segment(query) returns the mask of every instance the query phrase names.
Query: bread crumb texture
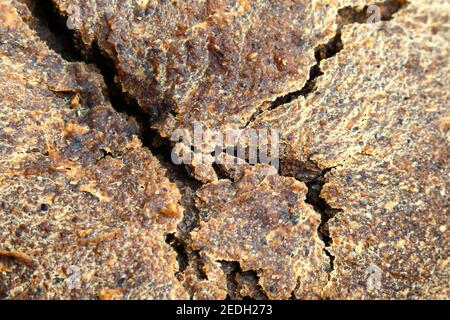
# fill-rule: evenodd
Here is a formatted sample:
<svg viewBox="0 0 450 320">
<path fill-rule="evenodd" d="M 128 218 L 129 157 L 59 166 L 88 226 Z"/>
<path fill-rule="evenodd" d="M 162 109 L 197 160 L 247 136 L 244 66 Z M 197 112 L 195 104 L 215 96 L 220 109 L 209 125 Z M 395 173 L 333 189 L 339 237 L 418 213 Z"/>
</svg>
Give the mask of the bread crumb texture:
<svg viewBox="0 0 450 320">
<path fill-rule="evenodd" d="M 175 130 L 199 123 L 210 129 L 241 128 L 277 130 L 280 134 L 281 171 L 263 164 L 251 165 L 241 159 L 220 168 L 226 177 L 211 167 L 187 167 L 200 182 L 193 182 L 152 154 L 142 141 L 142 127 L 136 119 L 113 109 L 103 77 L 94 65 L 67 61 L 48 47 L 33 29 L 34 18 L 25 1 L 0 0 L 0 299 L 243 299 L 450 299 L 449 269 L 450 87 L 450 2 L 443 0 L 386 1 L 382 6 L 382 21 L 368 24 L 362 11 L 374 2 L 361 0 L 311 1 L 298 0 L 268 1 L 166 1 L 52 0 L 86 50 L 96 47 L 114 63 L 123 92 L 136 100 L 160 138 L 168 140 Z M 329 220 L 307 201 L 308 183 L 319 176 L 325 181 L 319 196 L 335 212 Z M 337 53 L 320 57 L 318 47 L 339 41 Z M 304 88 L 310 82 L 309 92 L 277 104 L 271 102 Z M 329 230 L 329 241 L 323 241 L 322 230 Z"/>
<path fill-rule="evenodd" d="M 147 149 L 142 148 L 137 135 L 137 124 L 115 112 L 103 94 L 105 87 L 101 76 L 94 67 L 81 63 L 69 63 L 47 48 L 29 28 L 17 9 L 21 4 L 3 0 L 0 4 L 0 106 L 0 160 L 0 299 L 89 299 L 93 298 L 162 299 L 186 298 L 187 294 L 174 275 L 178 266 L 175 253 L 165 241 L 165 234 L 174 231 L 183 214 L 182 208 L 178 205 L 179 191 L 165 176 L 163 168 Z M 30 13 L 21 6 L 21 14 Z"/>
<path fill-rule="evenodd" d="M 413 1 L 391 21 L 381 23 L 376 27 L 365 24 L 346 26 L 342 31 L 343 50 L 322 64 L 323 76 L 318 79 L 317 90 L 307 98 L 302 98 L 261 115 L 253 124 L 254 128 L 262 127 L 283 128 L 282 140 L 285 145 L 284 157 L 303 161 L 312 160 L 321 168 L 335 168 L 326 175 L 327 182 L 322 193 L 328 204 L 341 211 L 328 223 L 333 241 L 330 251 L 335 258 L 333 272 L 323 294 L 327 298 L 383 299 L 448 298 L 450 294 L 448 257 L 449 225 L 449 131 L 445 124 L 450 113 L 449 104 L 449 24 L 450 4 L 445 1 Z"/>
</svg>

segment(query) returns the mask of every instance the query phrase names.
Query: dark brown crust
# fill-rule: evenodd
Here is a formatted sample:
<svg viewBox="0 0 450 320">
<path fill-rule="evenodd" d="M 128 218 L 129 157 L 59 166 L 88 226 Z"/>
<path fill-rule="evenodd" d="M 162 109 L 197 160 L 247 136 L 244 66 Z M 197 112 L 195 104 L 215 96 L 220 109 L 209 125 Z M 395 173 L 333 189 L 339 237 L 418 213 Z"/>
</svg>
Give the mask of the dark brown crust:
<svg viewBox="0 0 450 320">
<path fill-rule="evenodd" d="M 197 120 L 209 128 L 276 128 L 281 134 L 281 172 L 265 165 L 252 166 L 243 159 L 233 158 L 237 164 L 197 165 L 193 162 L 185 167 L 200 183 L 179 175 L 179 169 L 154 157 L 137 136 L 143 131 L 134 119 L 114 111 L 105 94 L 107 89 L 96 67 L 82 63 L 69 63 L 48 48 L 32 29 L 41 30 L 41 22 L 28 12 L 34 2 L 27 0 L 0 0 L 0 299 L 226 299 L 290 299 L 446 299 L 450 296 L 448 255 L 449 229 L 449 87 L 449 3 L 444 0 L 387 1 L 381 5 L 381 23 L 368 24 L 367 1 L 240 0 L 166 1 L 52 0 L 88 49 L 96 46 L 114 62 L 122 88 L 152 117 L 152 125 L 167 145 L 174 129 L 190 129 Z M 179 152 L 191 153 L 191 147 L 180 143 L 175 146 Z M 49 43 L 56 40 L 45 30 L 38 35 Z"/>
<path fill-rule="evenodd" d="M 165 240 L 165 234 L 175 231 L 183 212 L 178 203 L 180 196 L 178 189 L 165 176 L 165 171 L 149 151 L 143 148 L 137 136 L 137 124 L 114 111 L 103 94 L 105 88 L 101 77 L 94 67 L 79 63 L 68 63 L 46 47 L 24 21 L 28 12 L 16 2 L 2 1 L 0 5 L 0 56 L 2 61 L 0 65 L 1 142 L 0 157 L 0 299 L 72 299 L 111 298 L 143 299 L 186 298 L 187 294 L 174 276 L 178 267 L 175 254 Z"/>
<path fill-rule="evenodd" d="M 291 297 L 297 284 L 301 287 L 295 292 L 298 298 L 316 298 L 320 296 L 321 290 L 327 278 L 327 260 L 322 251 L 324 245 L 316 235 L 320 222 L 320 216 L 304 203 L 307 188 L 304 184 L 292 178 L 279 177 L 271 167 L 259 166 L 243 172 L 242 176 L 234 182 L 223 180 L 206 185 L 197 192 L 197 208 L 205 212 L 206 220 L 201 222 L 199 228 L 191 233 L 193 249 L 198 250 L 213 261 L 238 261 L 243 271 L 253 270 L 258 273 L 260 285 L 270 299 L 287 299 Z"/>
<path fill-rule="evenodd" d="M 330 252 L 335 257 L 332 277 L 324 291 L 324 298 L 353 299 L 444 299 L 449 297 L 448 277 L 449 273 L 448 258 L 449 219 L 448 182 L 450 151 L 448 129 L 450 79 L 449 74 L 449 3 L 413 1 L 391 21 L 377 25 L 357 24 L 345 27 L 342 33 L 343 50 L 334 57 L 322 63 L 323 76 L 317 81 L 317 89 L 306 99 L 302 98 L 259 116 L 252 126 L 257 127 L 281 128 L 285 156 L 305 162 L 312 161 L 321 169 L 333 169 L 326 177 L 327 181 L 322 194 L 330 206 L 340 211 L 329 223 L 332 242 Z"/>
<path fill-rule="evenodd" d="M 102 50 L 115 59 L 120 79 L 125 90 L 137 99 L 142 108 L 150 112 L 158 112 L 162 121 L 156 126 L 162 135 L 169 136 L 176 127 L 190 127 L 195 120 L 201 122 L 210 128 L 243 127 L 255 112 L 280 96 L 301 89 L 309 77 L 309 69 L 315 63 L 314 48 L 330 39 L 336 31 L 335 19 L 339 9 L 347 5 L 364 5 L 366 1 L 339 1 L 331 2 L 303 0 L 263 1 L 198 0 L 192 1 L 140 1 L 140 5 L 132 1 L 120 1 L 113 4 L 104 0 L 54 0 L 61 11 L 67 15 L 74 29 L 78 31 L 87 47 L 96 41 Z M 155 105 L 162 105 L 163 110 L 155 110 Z"/>
</svg>

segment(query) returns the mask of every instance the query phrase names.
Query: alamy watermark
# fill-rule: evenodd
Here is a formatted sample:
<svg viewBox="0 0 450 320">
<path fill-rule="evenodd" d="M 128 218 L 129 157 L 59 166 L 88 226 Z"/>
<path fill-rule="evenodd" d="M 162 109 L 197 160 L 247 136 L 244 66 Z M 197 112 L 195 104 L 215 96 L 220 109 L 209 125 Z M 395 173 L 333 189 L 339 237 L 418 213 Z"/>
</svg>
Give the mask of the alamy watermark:
<svg viewBox="0 0 450 320">
<path fill-rule="evenodd" d="M 367 22 L 369 25 L 370 26 L 374 26 L 374 25 L 382 20 L 382 16 L 381 9 L 379 6 L 375 5 L 370 5 L 367 7 L 367 11 L 368 17 Z"/>
<path fill-rule="evenodd" d="M 172 159 L 173 163 L 178 165 L 182 164 L 193 165 L 197 166 L 207 164 L 232 165 L 237 163 L 242 160 L 251 165 L 259 164 L 267 164 L 279 169 L 279 142 L 280 138 L 278 130 L 270 129 L 230 129 L 214 130 L 207 128 L 196 121 L 191 129 L 184 128 L 175 130 L 171 137 L 171 141 L 176 143 L 172 153 Z"/>
</svg>

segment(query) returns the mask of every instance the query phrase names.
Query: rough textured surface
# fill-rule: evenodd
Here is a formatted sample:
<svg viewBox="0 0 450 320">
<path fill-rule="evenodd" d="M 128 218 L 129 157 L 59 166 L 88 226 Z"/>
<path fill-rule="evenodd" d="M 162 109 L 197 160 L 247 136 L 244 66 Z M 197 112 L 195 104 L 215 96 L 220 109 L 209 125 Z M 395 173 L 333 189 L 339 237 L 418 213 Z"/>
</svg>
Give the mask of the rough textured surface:
<svg viewBox="0 0 450 320">
<path fill-rule="evenodd" d="M 322 251 L 323 245 L 316 233 L 320 223 L 320 215 L 304 202 L 307 189 L 305 185 L 292 178 L 279 177 L 272 167 L 257 166 L 251 170 L 244 171 L 243 176 L 234 182 L 223 180 L 206 185 L 197 192 L 197 206 L 200 211 L 206 211 L 207 220 L 200 222 L 199 228 L 191 233 L 192 247 L 214 261 L 238 261 L 243 271 L 253 270 L 258 273 L 260 285 L 271 299 L 289 299 L 298 284 L 298 298 L 318 298 L 327 276 L 327 265 L 328 261 Z"/>
<path fill-rule="evenodd" d="M 301 0 L 265 1 L 198 0 L 190 1 L 162 1 L 54 0 L 62 12 L 68 16 L 71 27 L 78 31 L 87 47 L 96 41 L 100 48 L 114 58 L 124 90 L 137 99 L 143 109 L 159 115 L 161 122 L 155 125 L 163 135 L 170 136 L 172 130 L 182 126 L 190 128 L 194 121 L 199 121 L 210 128 L 223 127 L 243 127 L 257 110 L 269 105 L 264 102 L 274 101 L 277 97 L 302 88 L 309 76 L 309 68 L 315 64 L 314 48 L 328 41 L 335 34 L 337 10 L 345 6 L 363 4 L 367 1 L 319 1 Z"/>
<path fill-rule="evenodd" d="M 284 157 L 302 162 L 313 161 L 320 169 L 337 167 L 326 176 L 329 183 L 325 185 L 322 195 L 332 207 L 341 210 L 330 223 L 332 243 L 330 251 L 335 257 L 335 268 L 331 280 L 324 291 L 324 297 L 337 298 L 448 298 L 450 293 L 448 256 L 449 226 L 449 118 L 450 111 L 449 100 L 450 77 L 449 52 L 449 4 L 445 1 L 412 1 L 394 20 L 374 26 L 363 24 L 348 26 L 342 31 L 343 51 L 322 64 L 323 75 L 318 81 L 316 91 L 306 99 L 302 98 L 261 115 L 252 126 L 259 127 L 281 128 Z"/>
<path fill-rule="evenodd" d="M 175 231 L 183 212 L 178 203 L 180 196 L 178 189 L 164 176 L 164 170 L 150 152 L 142 148 L 137 135 L 137 124 L 115 112 L 103 95 L 104 85 L 95 68 L 81 63 L 68 63 L 46 47 L 24 21 L 30 21 L 29 12 L 18 2 L 0 1 L 0 8 L 0 205 L 0 299 L 51 298 L 65 299 L 164 298 L 183 298 L 188 296 L 174 275 L 178 267 L 175 254 L 165 240 L 165 234 Z"/>
<path fill-rule="evenodd" d="M 221 263 L 213 260 L 203 254 L 201 254 L 197 251 L 194 251 L 189 258 L 189 266 L 183 274 L 183 283 L 185 287 L 190 293 L 192 298 L 196 300 L 207 300 L 211 299 L 218 300 L 223 300 L 227 298 L 228 294 L 227 276 L 226 271 L 222 269 Z"/>
<path fill-rule="evenodd" d="M 210 129 L 229 127 L 267 128 L 280 130 L 282 166 L 279 174 L 263 164 L 254 166 L 234 157 L 236 164 L 186 166 L 200 183 L 188 178 L 183 168 L 170 165 L 165 150 L 156 159 L 136 136 L 146 137 L 142 129 L 145 120 L 126 116 L 115 111 L 106 97 L 108 91 L 95 67 L 81 63 L 69 63 L 49 49 L 39 38 L 57 50 L 71 51 L 46 28 L 46 22 L 28 12 L 37 2 L 30 0 L 0 0 L 0 299 L 24 298 L 107 299 L 125 298 L 262 299 L 356 299 L 448 299 L 450 295 L 448 255 L 449 230 L 450 114 L 449 1 L 385 1 L 381 7 L 381 18 L 389 21 L 368 25 L 369 12 L 361 6 L 369 1 L 232 1 L 52 0 L 87 48 L 98 47 L 113 60 L 122 87 L 149 114 L 163 144 L 170 149 L 171 130 L 200 121 Z M 208 145 L 193 157 L 208 156 L 214 145 Z M 180 153 L 192 153 L 191 147 L 178 143 Z M 118 111 L 130 107 L 114 105 Z"/>
<path fill-rule="evenodd" d="M 68 17 L 69 26 L 79 34 L 86 48 L 97 44 L 103 52 L 115 61 L 118 77 L 124 90 L 137 100 L 142 109 L 155 116 L 153 125 L 163 137 L 170 138 L 175 130 L 182 128 L 192 131 L 194 123 L 201 123 L 210 129 L 244 128 L 253 120 L 254 116 L 269 108 L 276 99 L 302 89 L 310 76 L 310 70 L 316 63 L 315 51 L 320 46 L 329 42 L 335 36 L 339 24 L 367 20 L 363 7 L 373 1 L 355 0 L 323 1 L 295 0 L 270 1 L 264 0 L 237 1 L 229 0 L 161 1 L 53 0 L 60 11 Z M 193 161 L 187 167 L 193 177 L 204 183 L 214 182 L 219 179 L 208 161 L 201 165 Z M 296 173 L 304 171 L 305 163 L 290 159 L 284 159 Z M 381 16 L 398 6 L 405 0 L 389 1 L 382 7 Z M 208 150 L 197 150 L 195 157 L 209 159 Z M 312 163 L 306 163 L 306 168 L 312 170 L 311 178 L 320 171 Z M 191 148 L 180 144 L 180 152 L 189 153 Z M 282 174 L 292 173 L 285 164 Z"/>
</svg>

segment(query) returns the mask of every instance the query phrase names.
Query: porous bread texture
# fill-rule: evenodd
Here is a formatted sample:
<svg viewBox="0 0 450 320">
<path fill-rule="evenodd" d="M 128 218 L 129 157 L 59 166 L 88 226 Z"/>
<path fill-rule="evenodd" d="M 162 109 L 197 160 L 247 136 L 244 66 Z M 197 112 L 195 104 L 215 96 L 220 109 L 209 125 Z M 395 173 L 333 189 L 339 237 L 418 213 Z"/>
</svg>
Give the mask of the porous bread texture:
<svg viewBox="0 0 450 320">
<path fill-rule="evenodd" d="M 22 4 L 14 1 L 0 1 L 0 8 L 0 213 L 0 299 L 116 299 L 179 299 L 189 297 L 174 274 L 179 269 L 175 253 L 165 241 L 165 235 L 174 232 L 184 212 L 178 203 L 180 196 L 178 188 L 166 178 L 164 169 L 148 150 L 142 147 L 137 135 L 138 128 L 135 122 L 116 112 L 104 96 L 105 86 L 99 72 L 92 66 L 81 63 L 68 63 L 48 48 L 26 24 L 29 13 Z"/>
</svg>

